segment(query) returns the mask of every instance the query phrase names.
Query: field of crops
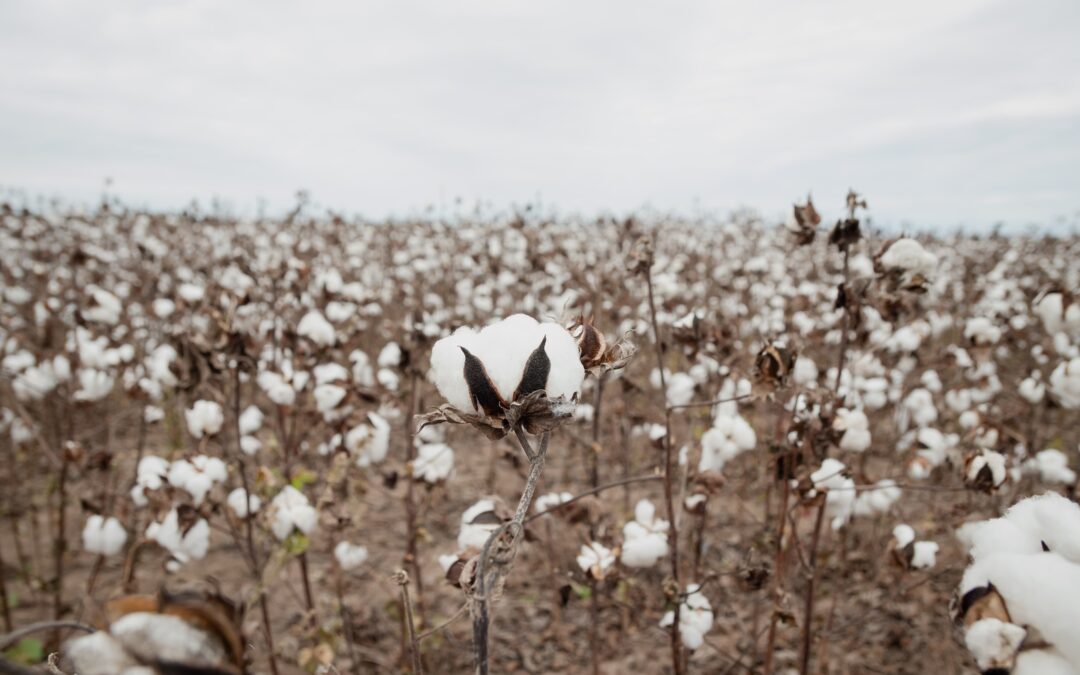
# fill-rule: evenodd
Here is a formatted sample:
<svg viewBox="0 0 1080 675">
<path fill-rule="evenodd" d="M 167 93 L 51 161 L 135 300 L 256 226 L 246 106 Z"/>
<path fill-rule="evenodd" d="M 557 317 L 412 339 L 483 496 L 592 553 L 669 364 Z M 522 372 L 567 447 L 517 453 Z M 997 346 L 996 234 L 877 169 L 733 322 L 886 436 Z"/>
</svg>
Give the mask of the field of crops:
<svg viewBox="0 0 1080 675">
<path fill-rule="evenodd" d="M 889 235 L 866 226 L 864 200 L 852 193 L 845 204 L 797 204 L 785 223 L 765 223 L 750 215 L 694 220 L 656 215 L 586 221 L 536 211 L 395 222 L 366 222 L 300 206 L 284 217 L 245 220 L 197 211 L 155 214 L 108 201 L 95 209 L 0 204 L 0 509 L 1 673 L 34 672 L 54 652 L 52 671 L 85 675 L 125 673 L 881 673 L 1075 673 L 1080 667 L 1080 506 L 1075 501 L 1080 448 L 1080 236 Z"/>
</svg>

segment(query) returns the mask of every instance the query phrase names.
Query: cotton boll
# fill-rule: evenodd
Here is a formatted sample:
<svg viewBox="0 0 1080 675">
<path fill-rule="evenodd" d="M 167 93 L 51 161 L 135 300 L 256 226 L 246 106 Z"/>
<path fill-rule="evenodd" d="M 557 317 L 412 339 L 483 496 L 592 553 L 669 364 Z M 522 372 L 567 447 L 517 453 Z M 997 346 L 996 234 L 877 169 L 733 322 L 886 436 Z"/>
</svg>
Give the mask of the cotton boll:
<svg viewBox="0 0 1080 675">
<path fill-rule="evenodd" d="M 810 389 L 816 387 L 819 373 L 817 366 L 810 358 L 804 355 L 799 355 L 796 360 L 792 373 L 793 382 L 799 387 Z"/>
<path fill-rule="evenodd" d="M 831 525 L 834 530 L 839 530 L 848 522 L 852 514 L 856 497 L 855 483 L 852 479 L 844 476 L 847 467 L 841 462 L 832 458 L 826 458 L 819 469 L 810 475 L 810 479 L 815 488 L 826 492 L 826 503 L 825 516 L 831 519 Z"/>
<path fill-rule="evenodd" d="M 714 425 L 701 436 L 702 453 L 699 462 L 699 471 L 721 471 L 725 464 L 744 452 L 751 450 L 756 446 L 756 434 L 747 421 L 736 413 L 728 414 L 720 413 L 714 420 Z"/>
<path fill-rule="evenodd" d="M 338 406 L 344 399 L 347 393 L 345 389 L 337 385 L 329 384 L 323 384 L 315 387 L 313 393 L 316 403 L 317 410 L 322 414 L 324 421 L 329 422 L 333 422 L 348 413 L 348 410 L 338 410 Z"/>
<path fill-rule="evenodd" d="M 939 550 L 939 546 L 936 542 L 926 541 L 917 541 L 914 545 L 914 553 L 911 563 L 912 568 L 917 569 L 929 569 L 935 566 L 936 562 L 936 555 Z"/>
<path fill-rule="evenodd" d="M 123 646 L 106 631 L 96 631 L 96 632 L 69 640 L 64 644 L 63 651 L 65 657 L 80 675 L 144 675 L 138 663 L 133 656 L 126 651 Z M 153 675 L 153 671 L 146 669 L 145 675 Z"/>
<path fill-rule="evenodd" d="M 871 443 L 871 436 L 868 418 L 862 410 L 850 410 L 843 408 L 839 408 L 833 421 L 833 428 L 843 432 L 839 445 L 840 449 L 856 452 L 862 452 L 869 448 Z"/>
<path fill-rule="evenodd" d="M 340 382 L 347 382 L 349 379 L 349 371 L 341 365 L 337 363 L 330 362 L 315 366 L 312 370 L 316 385 L 322 385 Z"/>
<path fill-rule="evenodd" d="M 167 298 L 156 298 L 152 304 L 152 310 L 155 316 L 160 319 L 166 319 L 171 316 L 175 309 L 175 303 L 171 300 Z"/>
<path fill-rule="evenodd" d="M 692 402 L 696 384 L 693 378 L 689 375 L 685 373 L 675 373 L 668 382 L 667 393 L 668 406 L 683 406 Z"/>
<path fill-rule="evenodd" d="M 1045 385 L 1032 377 L 1028 377 L 1023 380 L 1018 387 L 1017 391 L 1019 395 L 1032 404 L 1038 404 L 1043 400 L 1045 393 Z"/>
<path fill-rule="evenodd" d="M 1043 553 L 1046 549 L 1080 565 L 1080 505 L 1054 492 L 1048 492 L 1042 495 L 1027 498 L 1011 506 L 1002 517 L 968 523 L 958 529 L 957 537 L 975 561 L 1003 552 L 1037 554 Z"/>
<path fill-rule="evenodd" d="M 1080 356 L 1067 361 L 1063 361 L 1054 369 L 1049 378 L 1051 392 L 1060 405 L 1067 409 L 1080 409 Z"/>
<path fill-rule="evenodd" d="M 1058 449 L 1044 449 L 1023 464 L 1025 472 L 1037 474 L 1041 480 L 1045 482 L 1066 484 L 1070 485 L 1075 483 L 1077 478 L 1076 473 L 1068 467 L 1068 457 Z"/>
<path fill-rule="evenodd" d="M 396 342 L 391 341 L 385 345 L 378 355 L 377 364 L 380 368 L 394 368 L 400 365 L 403 355 L 401 348 Z"/>
<path fill-rule="evenodd" d="M 534 511 L 537 513 L 542 513 L 558 505 L 573 499 L 573 495 L 569 492 L 564 492 L 560 493 L 554 492 L 537 497 L 534 503 Z"/>
<path fill-rule="evenodd" d="M 197 438 L 212 436 L 221 431 L 224 421 L 224 416 L 222 408 L 218 403 L 207 400 L 200 400 L 195 402 L 192 408 L 185 410 L 185 418 L 190 434 Z"/>
<path fill-rule="evenodd" d="M 1014 659 L 1027 633 L 1022 627 L 993 618 L 985 618 L 970 625 L 965 632 L 965 645 L 975 658 L 980 670 L 986 671 L 996 667 L 1007 667 Z"/>
<path fill-rule="evenodd" d="M 576 560 L 579 567 L 594 579 L 601 580 L 605 577 L 608 570 L 614 565 L 616 558 L 610 549 L 597 542 L 591 542 L 582 546 Z"/>
<path fill-rule="evenodd" d="M 341 541 L 335 546 L 334 551 L 335 558 L 342 570 L 348 571 L 356 569 L 368 559 L 368 552 L 365 546 L 351 544 L 346 541 Z"/>
<path fill-rule="evenodd" d="M 204 558 L 209 548 L 210 528 L 208 522 L 201 518 L 185 531 L 181 530 L 177 508 L 173 508 L 167 515 L 164 521 L 151 523 L 146 530 L 147 539 L 154 541 L 170 552 L 173 559 L 180 564 Z"/>
<path fill-rule="evenodd" d="M 364 387 L 374 387 L 376 382 L 374 371 L 371 365 L 370 359 L 367 354 L 359 350 L 355 350 L 349 354 L 349 359 L 352 364 L 352 377 L 355 384 Z"/>
<path fill-rule="evenodd" d="M 246 435 L 254 434 L 262 427 L 264 416 L 260 409 L 254 405 L 249 405 L 239 417 L 239 430 L 241 434 Z"/>
<path fill-rule="evenodd" d="M 479 551 L 483 548 L 491 534 L 500 527 L 499 519 L 481 518 L 484 514 L 494 513 L 496 509 L 495 500 L 485 498 L 478 501 L 463 512 L 457 541 L 459 549 L 463 550 L 471 548 Z"/>
<path fill-rule="evenodd" d="M 308 339 L 315 344 L 322 347 L 329 347 L 334 345 L 337 340 L 336 332 L 332 324 L 318 311 L 313 309 L 306 313 L 297 326 L 296 331 L 297 335 Z"/>
<path fill-rule="evenodd" d="M 107 373 L 99 370 L 83 368 L 78 371 L 77 376 L 80 387 L 74 394 L 74 400 L 88 402 L 99 401 L 107 397 L 111 392 L 114 382 L 113 378 Z"/>
<path fill-rule="evenodd" d="M 895 526 L 893 532 L 893 537 L 896 547 L 901 549 L 906 547 L 909 544 L 915 542 L 915 530 L 906 524 L 900 524 Z"/>
<path fill-rule="evenodd" d="M 307 535 L 315 529 L 318 519 L 318 514 L 305 495 L 291 485 L 287 485 L 275 496 L 270 505 L 271 528 L 275 536 L 282 541 L 288 538 L 295 530 Z"/>
<path fill-rule="evenodd" d="M 376 413 L 368 413 L 369 424 L 356 426 L 344 436 L 344 444 L 349 453 L 356 458 L 357 465 L 363 468 L 383 461 L 388 453 L 390 438 L 390 424 L 385 418 Z"/>
<path fill-rule="evenodd" d="M 917 274 L 925 279 L 932 279 L 938 264 L 937 257 L 926 251 L 918 241 L 908 238 L 901 238 L 892 243 L 879 259 L 882 266 L 887 269 L 893 269 L 903 271 L 908 280 Z"/>
<path fill-rule="evenodd" d="M 887 512 L 903 493 L 892 479 L 884 479 L 877 482 L 869 489 L 860 492 L 856 498 L 852 514 L 857 517 L 870 517 Z"/>
<path fill-rule="evenodd" d="M 624 541 L 620 558 L 623 565 L 633 568 L 651 567 L 668 553 L 667 535 L 669 522 L 655 518 L 655 507 L 649 500 L 640 500 L 635 508 L 635 519 L 625 524 L 623 529 Z"/>
<path fill-rule="evenodd" d="M 704 636 L 711 629 L 714 618 L 710 603 L 707 598 L 700 590 L 700 584 L 689 584 L 686 589 L 686 597 L 682 602 L 680 609 L 679 629 L 682 642 L 687 649 L 694 650 L 704 645 Z M 662 618 L 659 625 L 666 628 L 674 625 L 674 611 L 668 611 Z"/>
<path fill-rule="evenodd" d="M 964 332 L 964 337 L 977 346 L 984 346 L 996 344 L 1000 339 L 1002 332 L 1000 328 L 994 324 L 990 319 L 983 317 L 976 317 L 968 320 Z"/>
<path fill-rule="evenodd" d="M 904 407 L 910 415 L 912 420 L 917 427 L 924 427 L 929 425 L 936 421 L 938 416 L 937 410 L 934 404 L 932 395 L 927 389 L 921 388 L 917 388 L 910 392 L 903 402 Z"/>
<path fill-rule="evenodd" d="M 251 495 L 249 499 L 245 499 L 247 492 L 242 488 L 237 488 L 230 492 L 226 500 L 226 504 L 238 518 L 245 519 L 250 515 L 258 512 L 261 506 L 261 500 L 258 495 Z"/>
<path fill-rule="evenodd" d="M 454 467 L 454 453 L 451 447 L 443 443 L 422 444 L 418 449 L 418 456 L 413 462 L 412 474 L 414 478 L 433 484 L 446 479 Z"/>
<path fill-rule="evenodd" d="M 88 517 L 82 535 L 84 549 L 89 552 L 105 556 L 113 556 L 121 551 L 127 539 L 127 532 L 115 517 L 104 517 L 96 514 Z"/>
<path fill-rule="evenodd" d="M 984 449 L 969 458 L 965 470 L 965 482 L 970 486 L 990 490 L 998 489 L 1007 479 L 1006 460 L 1002 454 L 991 450 Z"/>
</svg>

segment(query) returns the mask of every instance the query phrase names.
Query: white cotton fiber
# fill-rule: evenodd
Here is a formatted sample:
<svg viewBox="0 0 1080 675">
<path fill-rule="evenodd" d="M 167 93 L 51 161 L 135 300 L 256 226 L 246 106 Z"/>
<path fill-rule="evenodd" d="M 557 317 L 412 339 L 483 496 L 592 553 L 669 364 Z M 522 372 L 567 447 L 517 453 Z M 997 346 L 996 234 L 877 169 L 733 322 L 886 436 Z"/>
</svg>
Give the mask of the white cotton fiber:
<svg viewBox="0 0 1080 675">
<path fill-rule="evenodd" d="M 431 351 L 432 378 L 441 395 L 453 406 L 465 412 L 476 412 L 464 376 L 464 347 L 482 362 L 490 378 L 504 400 L 509 402 L 522 377 L 528 359 L 546 337 L 545 350 L 551 366 L 545 389 L 551 398 L 564 397 L 569 399 L 579 394 L 585 371 L 580 361 L 577 343 L 565 328 L 555 323 L 541 324 L 529 316 L 517 314 L 477 331 L 470 328 L 462 328 L 436 343 Z"/>
</svg>

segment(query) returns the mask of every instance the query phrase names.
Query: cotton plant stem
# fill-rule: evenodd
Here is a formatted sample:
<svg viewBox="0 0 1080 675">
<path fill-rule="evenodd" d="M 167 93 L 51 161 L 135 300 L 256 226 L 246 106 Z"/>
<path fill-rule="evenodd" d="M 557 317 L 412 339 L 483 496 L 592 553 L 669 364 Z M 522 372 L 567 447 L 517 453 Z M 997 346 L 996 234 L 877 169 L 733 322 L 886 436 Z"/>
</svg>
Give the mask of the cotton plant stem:
<svg viewBox="0 0 1080 675">
<path fill-rule="evenodd" d="M 664 452 L 664 494 L 667 518 L 670 525 L 668 533 L 669 557 L 672 578 L 678 593 L 682 589 L 679 570 L 678 530 L 674 505 L 672 472 L 673 468 L 671 440 L 671 409 L 667 404 L 666 395 L 667 389 L 664 371 L 663 352 L 656 312 L 651 270 L 651 264 L 645 271 L 651 322 L 653 331 L 655 349 L 662 393 L 665 399 L 665 433 L 663 446 Z M 680 625 L 681 602 L 676 601 L 674 608 L 671 635 L 672 663 L 675 675 L 683 675 L 683 664 Z"/>
<path fill-rule="evenodd" d="M 404 560 L 411 572 L 411 580 L 416 589 L 416 607 L 421 627 L 426 625 L 423 580 L 421 572 L 418 548 L 418 516 L 416 499 L 415 480 L 410 475 L 406 487 L 405 502 L 407 537 Z M 409 413 L 406 417 L 405 426 L 406 432 L 406 464 L 411 465 L 416 458 L 416 450 L 414 442 L 414 428 L 412 421 L 417 413 L 419 401 L 419 382 L 418 371 L 410 366 L 410 396 Z"/>
<path fill-rule="evenodd" d="M 810 662 L 812 635 L 812 625 L 816 586 L 816 567 L 817 551 L 826 505 L 826 500 L 822 495 L 818 507 L 810 549 L 808 555 L 809 560 L 808 583 L 804 614 L 803 630 L 800 661 L 800 675 L 808 675 Z"/>
<path fill-rule="evenodd" d="M 496 544 L 508 532 L 509 538 L 505 545 L 507 561 L 501 565 L 505 568 L 512 559 L 521 536 L 528 511 L 544 468 L 550 432 L 542 433 L 538 449 L 534 451 L 521 427 L 515 427 L 515 434 L 530 462 L 530 470 L 520 499 L 512 519 L 494 532 L 488 539 L 477 563 L 475 588 L 473 598 L 475 609 L 473 624 L 475 670 L 480 675 L 487 675 L 489 671 L 489 657 L 488 646 L 490 627 L 489 599 L 487 595 L 505 572 L 497 569 L 492 573 L 490 583 L 488 565 Z"/>
<path fill-rule="evenodd" d="M 403 611 L 408 640 L 412 671 L 413 675 L 423 675 L 423 669 L 419 649 L 418 639 L 416 634 L 413 613 L 413 606 L 408 589 L 409 583 L 409 575 L 405 570 L 401 570 L 393 576 L 400 588 Z"/>
</svg>

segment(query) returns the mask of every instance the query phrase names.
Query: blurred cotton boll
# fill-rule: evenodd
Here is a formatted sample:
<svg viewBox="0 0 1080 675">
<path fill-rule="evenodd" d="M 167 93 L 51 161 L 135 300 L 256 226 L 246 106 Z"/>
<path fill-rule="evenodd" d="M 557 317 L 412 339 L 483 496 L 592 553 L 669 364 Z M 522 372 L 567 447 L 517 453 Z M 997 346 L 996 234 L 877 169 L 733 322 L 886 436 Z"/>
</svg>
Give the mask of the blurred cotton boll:
<svg viewBox="0 0 1080 675">
<path fill-rule="evenodd" d="M 127 539 L 127 532 L 115 517 L 105 517 L 95 514 L 87 518 L 82 535 L 84 549 L 89 552 L 105 556 L 113 556 L 121 551 Z"/>
<path fill-rule="evenodd" d="M 221 431 L 224 421 L 224 415 L 221 405 L 215 402 L 207 400 L 199 400 L 194 403 L 192 408 L 185 410 L 185 420 L 191 435 L 197 438 L 211 437 Z"/>
<path fill-rule="evenodd" d="M 686 587 L 685 597 L 680 608 L 679 629 L 682 642 L 687 649 L 696 650 L 704 644 L 704 636 L 711 630 L 714 618 L 710 602 L 702 592 L 698 584 L 691 584 Z M 674 623 L 674 611 L 667 611 L 659 623 L 660 627 L 671 627 Z"/>
</svg>

